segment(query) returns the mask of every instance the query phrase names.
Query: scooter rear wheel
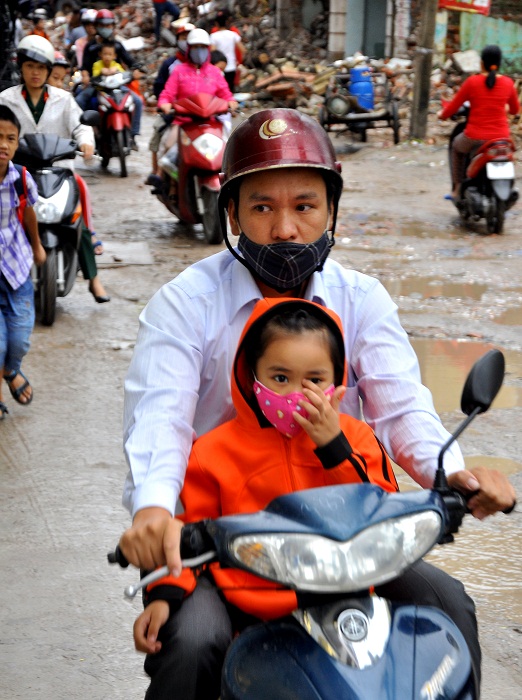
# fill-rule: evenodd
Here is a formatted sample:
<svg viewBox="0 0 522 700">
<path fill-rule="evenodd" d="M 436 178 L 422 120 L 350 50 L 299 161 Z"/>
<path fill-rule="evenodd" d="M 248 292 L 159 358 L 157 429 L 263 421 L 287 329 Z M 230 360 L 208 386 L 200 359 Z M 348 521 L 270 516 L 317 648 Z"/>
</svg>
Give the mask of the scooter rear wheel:
<svg viewBox="0 0 522 700">
<path fill-rule="evenodd" d="M 504 223 L 506 207 L 506 203 L 500 199 L 496 198 L 495 203 L 495 212 L 487 218 L 487 229 L 488 233 L 498 234 L 502 233 Z"/>
<path fill-rule="evenodd" d="M 56 311 L 57 281 L 57 264 L 56 249 L 46 250 L 47 256 L 44 265 L 40 268 L 39 277 L 39 297 L 41 316 L 41 321 L 43 325 L 50 326 L 54 323 Z"/>
</svg>

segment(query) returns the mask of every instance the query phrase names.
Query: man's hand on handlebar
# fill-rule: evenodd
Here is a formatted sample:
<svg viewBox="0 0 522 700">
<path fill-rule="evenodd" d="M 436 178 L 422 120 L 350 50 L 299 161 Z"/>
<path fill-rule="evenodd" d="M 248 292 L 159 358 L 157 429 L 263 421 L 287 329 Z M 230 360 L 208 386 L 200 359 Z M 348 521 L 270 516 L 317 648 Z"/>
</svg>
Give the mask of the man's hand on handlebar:
<svg viewBox="0 0 522 700">
<path fill-rule="evenodd" d="M 468 470 L 464 470 L 448 475 L 448 482 L 451 487 L 461 491 L 464 495 L 474 494 L 468 499 L 467 506 L 473 516 L 480 520 L 499 511 L 510 512 L 516 502 L 516 494 L 514 488 L 505 475 L 496 470 L 483 467 L 475 467 Z"/>
<path fill-rule="evenodd" d="M 166 564 L 173 575 L 178 577 L 181 573 L 180 538 L 183 522 L 175 518 L 164 508 L 156 507 L 149 507 L 138 511 L 134 517 L 132 526 L 124 532 L 118 543 L 127 560 L 136 567 L 148 570 L 152 570 Z"/>
</svg>

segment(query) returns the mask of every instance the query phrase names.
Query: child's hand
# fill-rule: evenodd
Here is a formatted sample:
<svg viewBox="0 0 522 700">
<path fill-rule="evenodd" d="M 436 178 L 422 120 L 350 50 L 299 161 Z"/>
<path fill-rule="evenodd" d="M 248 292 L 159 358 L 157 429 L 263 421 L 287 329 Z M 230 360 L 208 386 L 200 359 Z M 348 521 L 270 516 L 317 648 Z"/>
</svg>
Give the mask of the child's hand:
<svg viewBox="0 0 522 700">
<path fill-rule="evenodd" d="M 293 411 L 293 416 L 296 421 L 310 437 L 318 447 L 323 447 L 340 434 L 339 406 L 347 388 L 343 386 L 337 386 L 330 400 L 316 384 L 308 380 L 303 380 L 303 393 L 308 401 L 299 401 L 300 406 L 310 414 L 305 418 L 297 412 Z"/>
<path fill-rule="evenodd" d="M 162 645 L 157 639 L 160 628 L 165 624 L 169 616 L 170 608 L 168 602 L 163 600 L 158 600 L 150 603 L 136 620 L 133 627 L 133 632 L 136 651 L 137 650 L 145 653 L 154 654 L 160 651 Z"/>
<path fill-rule="evenodd" d="M 39 267 L 45 263 L 46 259 L 46 252 L 42 244 L 40 242 L 33 248 L 33 257 L 35 265 Z"/>
</svg>

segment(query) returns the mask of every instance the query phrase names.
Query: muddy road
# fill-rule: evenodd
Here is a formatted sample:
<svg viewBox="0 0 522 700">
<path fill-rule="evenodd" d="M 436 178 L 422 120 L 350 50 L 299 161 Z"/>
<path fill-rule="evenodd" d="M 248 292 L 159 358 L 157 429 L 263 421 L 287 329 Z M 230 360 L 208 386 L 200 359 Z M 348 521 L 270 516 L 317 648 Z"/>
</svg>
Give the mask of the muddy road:
<svg viewBox="0 0 522 700">
<path fill-rule="evenodd" d="M 0 424 L 1 523 L 2 527 L 0 584 L 4 593 L 1 620 L 0 668 L 2 672 L 2 698 L 102 700 L 142 698 L 147 684 L 142 668 L 142 657 L 132 650 L 132 623 L 141 605 L 123 600 L 123 587 L 136 579 L 136 572 L 113 570 L 104 558 L 130 520 L 119 502 L 126 469 L 121 446 L 123 383 L 135 340 L 139 313 L 153 293 L 187 265 L 216 251 L 204 243 L 201 234 L 183 230 L 142 184 L 150 168 L 146 142 L 152 118 L 146 114 L 139 152 L 128 159 L 129 178 L 119 179 L 115 162 L 105 174 L 97 166 L 82 168 L 91 189 L 97 230 L 106 245 L 99 272 L 112 300 L 110 304 L 96 305 L 80 277 L 69 297 L 59 300 L 56 324 L 50 329 L 37 324 L 24 369 L 34 386 L 35 399 L 29 408 L 17 405 L 4 393 L 11 414 Z M 459 441 L 469 463 L 485 463 L 506 470 L 522 494 L 522 205 L 518 205 L 507 216 L 504 236 L 484 236 L 480 227 L 470 231 L 460 226 L 453 206 L 442 198 L 448 188 L 446 147 L 442 137 L 429 145 L 393 145 L 387 133 L 371 132 L 367 146 L 352 143 L 349 135 L 333 139 L 343 162 L 345 187 L 334 255 L 335 259 L 380 278 L 400 307 L 402 321 L 419 356 L 424 382 L 431 388 L 444 423 L 451 428 L 459 421 L 460 390 L 471 363 L 491 346 L 505 350 L 507 362 L 506 384 L 489 414 L 478 419 Z M 463 580 L 477 602 L 484 655 L 484 700 L 519 697 L 522 684 L 522 517 L 519 513 L 466 523 L 458 543 L 436 552 L 433 559 Z M 407 478 L 400 476 L 403 487 L 412 487 Z"/>
</svg>

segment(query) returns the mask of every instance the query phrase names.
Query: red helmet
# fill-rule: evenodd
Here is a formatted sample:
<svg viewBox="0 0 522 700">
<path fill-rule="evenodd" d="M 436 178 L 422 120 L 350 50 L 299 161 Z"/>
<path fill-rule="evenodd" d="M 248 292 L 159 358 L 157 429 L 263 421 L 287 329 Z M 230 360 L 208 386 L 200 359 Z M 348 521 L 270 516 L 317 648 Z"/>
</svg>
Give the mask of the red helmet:
<svg viewBox="0 0 522 700">
<path fill-rule="evenodd" d="M 336 161 L 334 149 L 328 136 L 318 122 L 294 109 L 279 108 L 260 111 L 254 114 L 235 129 L 227 142 L 222 165 L 223 171 L 220 176 L 222 185 L 219 196 L 220 210 L 227 207 L 234 181 L 248 174 L 271 169 L 302 167 L 319 169 L 333 188 L 333 202 L 336 209 L 342 189 L 341 164 Z"/>
<path fill-rule="evenodd" d="M 116 22 L 115 16 L 113 12 L 107 9 L 101 9 L 96 13 L 95 23 L 101 25 L 106 25 L 104 26 L 115 24 Z"/>
<path fill-rule="evenodd" d="M 54 59 L 53 66 L 61 66 L 66 68 L 70 68 L 70 64 L 69 63 L 63 54 L 55 50 L 54 55 Z"/>
</svg>

